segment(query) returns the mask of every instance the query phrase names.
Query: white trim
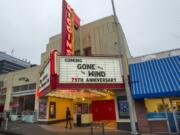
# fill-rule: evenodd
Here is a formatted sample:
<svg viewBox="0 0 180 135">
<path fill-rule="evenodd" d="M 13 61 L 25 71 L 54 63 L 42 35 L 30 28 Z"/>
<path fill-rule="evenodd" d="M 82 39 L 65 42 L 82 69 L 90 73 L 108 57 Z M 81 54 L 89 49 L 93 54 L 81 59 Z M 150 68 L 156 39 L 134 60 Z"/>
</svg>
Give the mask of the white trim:
<svg viewBox="0 0 180 135">
<path fill-rule="evenodd" d="M 38 122 L 48 122 L 50 120 L 46 119 L 37 119 Z"/>
<path fill-rule="evenodd" d="M 129 64 L 133 64 L 143 62 L 142 59 L 142 58 L 154 55 L 156 58 L 156 59 L 160 59 L 169 57 L 178 56 L 180 55 L 180 48 L 177 49 L 166 51 L 161 52 L 157 53 L 149 54 L 142 56 L 135 57 L 128 59 Z"/>
<path fill-rule="evenodd" d="M 24 91 L 14 92 L 12 94 L 13 97 L 23 96 L 30 95 L 35 95 L 36 90 L 28 90 Z"/>
<path fill-rule="evenodd" d="M 167 118 L 150 118 L 146 120 L 150 121 L 160 121 L 167 120 Z"/>
<path fill-rule="evenodd" d="M 125 123 L 130 122 L 130 119 L 120 119 L 116 122 L 120 122 L 123 123 L 124 122 Z"/>
</svg>

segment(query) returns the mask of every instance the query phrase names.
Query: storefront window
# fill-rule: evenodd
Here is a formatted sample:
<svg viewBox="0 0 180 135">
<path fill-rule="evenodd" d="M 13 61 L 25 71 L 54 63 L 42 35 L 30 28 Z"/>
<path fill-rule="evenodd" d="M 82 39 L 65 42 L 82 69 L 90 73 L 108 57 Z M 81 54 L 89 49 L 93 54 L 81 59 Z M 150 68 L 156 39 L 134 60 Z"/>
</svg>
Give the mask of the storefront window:
<svg viewBox="0 0 180 135">
<path fill-rule="evenodd" d="M 32 114 L 34 111 L 35 99 L 35 95 L 29 95 L 27 96 L 13 97 L 13 102 L 11 104 L 12 110 L 12 114 L 16 114 L 20 115 L 25 114 L 23 115 L 28 114 Z"/>
<path fill-rule="evenodd" d="M 147 112 L 164 112 L 164 109 L 162 99 L 158 98 L 154 99 L 145 99 L 145 103 L 147 110 Z M 165 98 L 164 100 L 167 111 L 171 111 L 170 106 L 170 102 L 168 98 Z"/>
<path fill-rule="evenodd" d="M 158 104 L 157 106 L 158 112 L 164 112 L 164 108 L 163 104 Z M 168 104 L 165 104 L 165 106 L 167 110 L 168 112 L 169 110 L 169 108 Z"/>
<path fill-rule="evenodd" d="M 35 96 L 33 95 L 29 96 L 25 96 L 24 105 L 24 111 L 34 111 L 35 100 Z"/>
</svg>

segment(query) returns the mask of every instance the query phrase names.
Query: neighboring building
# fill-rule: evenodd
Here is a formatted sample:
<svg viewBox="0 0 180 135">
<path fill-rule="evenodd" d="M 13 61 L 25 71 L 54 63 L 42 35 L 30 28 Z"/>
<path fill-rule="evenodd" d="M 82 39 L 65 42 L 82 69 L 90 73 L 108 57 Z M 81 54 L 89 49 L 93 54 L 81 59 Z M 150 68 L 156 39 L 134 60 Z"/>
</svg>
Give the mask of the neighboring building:
<svg viewBox="0 0 180 135">
<path fill-rule="evenodd" d="M 179 132 L 180 130 L 180 72 L 180 49 L 175 49 L 177 50 L 172 50 L 144 56 L 129 59 L 130 69 L 131 87 L 133 98 L 135 99 L 135 103 L 137 116 L 138 127 L 140 132 Z"/>
<path fill-rule="evenodd" d="M 31 65 L 31 64 L 27 62 L 16 58 L 5 53 L 0 51 L 0 74 L 3 74 L 11 72 L 18 70 L 19 70 L 30 67 Z"/>
<path fill-rule="evenodd" d="M 28 68 L 12 72 L 0 75 L 0 82 L 2 82 L 2 84 L 0 90 L 0 103 L 1 109 L 3 105 L 3 107 L 5 112 L 10 112 L 12 121 L 13 120 L 17 120 L 18 118 L 18 116 L 22 116 L 24 114 L 32 115 L 34 113 L 35 103 L 35 95 L 37 86 L 39 86 L 39 74 L 40 66 L 36 66 L 34 67 Z M 27 118 L 27 119 L 32 120 L 32 119 Z"/>
</svg>

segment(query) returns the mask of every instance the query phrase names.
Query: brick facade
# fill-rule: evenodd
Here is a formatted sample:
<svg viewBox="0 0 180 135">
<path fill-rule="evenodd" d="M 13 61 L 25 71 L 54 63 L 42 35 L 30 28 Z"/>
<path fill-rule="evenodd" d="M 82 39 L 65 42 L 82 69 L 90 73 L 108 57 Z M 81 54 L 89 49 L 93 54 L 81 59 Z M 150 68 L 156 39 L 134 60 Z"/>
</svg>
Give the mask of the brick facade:
<svg viewBox="0 0 180 135">
<path fill-rule="evenodd" d="M 137 117 L 138 127 L 140 133 L 149 133 L 150 132 L 148 120 L 146 118 L 147 111 L 145 107 L 144 100 L 137 100 L 135 101 L 136 113 Z"/>
<path fill-rule="evenodd" d="M 136 112 L 137 118 L 138 128 L 140 133 L 148 133 L 163 132 L 168 132 L 167 121 L 165 120 L 150 120 L 148 121 L 147 117 L 146 119 L 147 110 L 145 106 L 144 99 L 142 100 L 136 100 L 135 102 Z"/>
<path fill-rule="evenodd" d="M 168 132 L 167 121 L 165 120 L 157 121 L 159 120 L 155 121 L 149 121 L 149 127 L 151 132 Z"/>
</svg>

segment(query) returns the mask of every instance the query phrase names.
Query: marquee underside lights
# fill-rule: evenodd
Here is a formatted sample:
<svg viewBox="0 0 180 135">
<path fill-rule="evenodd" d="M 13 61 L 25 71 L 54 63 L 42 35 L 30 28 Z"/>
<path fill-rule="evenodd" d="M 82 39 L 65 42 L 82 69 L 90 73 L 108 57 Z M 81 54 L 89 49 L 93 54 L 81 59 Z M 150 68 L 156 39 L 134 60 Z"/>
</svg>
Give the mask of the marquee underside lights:
<svg viewBox="0 0 180 135">
<path fill-rule="evenodd" d="M 56 90 L 58 91 L 53 91 L 49 93 L 48 92 L 48 96 L 60 97 L 63 98 L 74 99 L 83 98 L 87 98 L 91 99 L 95 98 L 110 97 L 114 95 L 115 94 L 111 91 L 105 90 Z"/>
</svg>

